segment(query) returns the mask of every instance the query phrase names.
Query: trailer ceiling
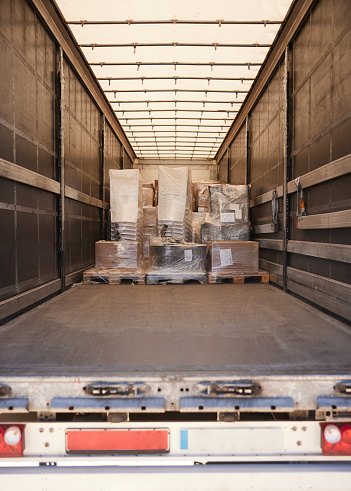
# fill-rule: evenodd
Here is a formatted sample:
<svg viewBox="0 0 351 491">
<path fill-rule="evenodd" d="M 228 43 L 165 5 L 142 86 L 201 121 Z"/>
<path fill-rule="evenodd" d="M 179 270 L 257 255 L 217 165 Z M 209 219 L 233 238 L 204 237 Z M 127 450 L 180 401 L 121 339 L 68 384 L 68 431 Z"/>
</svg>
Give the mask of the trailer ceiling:
<svg viewBox="0 0 351 491">
<path fill-rule="evenodd" d="M 136 154 L 139 159 L 213 159 L 238 112 L 292 4 L 291 0 L 248 1 L 236 0 L 169 1 L 165 0 L 99 0 L 56 0 L 56 3 L 106 95 Z"/>
</svg>

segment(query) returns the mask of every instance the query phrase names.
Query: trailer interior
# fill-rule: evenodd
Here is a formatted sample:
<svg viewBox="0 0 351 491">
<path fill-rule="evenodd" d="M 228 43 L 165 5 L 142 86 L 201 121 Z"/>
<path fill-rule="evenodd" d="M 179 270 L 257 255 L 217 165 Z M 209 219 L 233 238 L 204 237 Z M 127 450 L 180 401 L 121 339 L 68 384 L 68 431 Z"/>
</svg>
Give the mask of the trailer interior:
<svg viewBox="0 0 351 491">
<path fill-rule="evenodd" d="M 179 478 L 185 491 L 199 479 L 204 489 L 214 489 L 233 464 L 269 462 L 274 475 L 264 489 L 280 489 L 281 478 L 291 476 L 287 489 L 298 489 L 300 468 L 292 477 L 287 465 L 296 460 L 312 463 L 306 482 L 314 489 L 331 489 L 333 469 L 335 489 L 342 489 L 350 469 L 351 448 L 329 469 L 330 458 L 320 455 L 320 428 L 329 421 L 351 426 L 351 136 L 351 3 L 347 0 L 302 0 L 170 2 L 67 0 L 1 0 L 0 17 L 0 432 L 12 422 L 28 425 L 28 433 L 40 426 L 40 451 L 28 444 L 26 460 L 65 462 L 68 451 L 58 439 L 70 429 L 92 428 L 143 423 L 143 429 L 162 431 L 166 421 L 171 443 L 164 451 L 175 460 L 217 464 L 227 462 L 227 469 L 183 470 L 183 475 L 142 470 L 144 487 L 133 482 L 133 473 L 125 469 L 120 483 L 130 489 L 168 489 L 169 479 Z M 138 169 L 145 183 L 158 179 L 158 166 L 189 167 L 194 181 L 211 180 L 250 187 L 251 240 L 259 242 L 259 268 L 269 274 L 269 283 L 154 285 L 83 285 L 83 272 L 95 264 L 95 242 L 107 239 L 111 169 Z M 186 430 L 203 442 L 196 432 L 205 422 L 214 432 L 219 424 L 228 431 L 233 422 L 263 429 L 262 423 L 279 422 L 285 448 L 264 429 L 262 439 L 271 451 L 228 449 L 219 434 L 213 437 L 213 455 L 205 453 L 203 443 L 188 449 L 182 439 Z M 79 477 L 52 470 L 61 489 L 79 485 Z M 239 481 L 245 487 L 267 471 L 256 466 L 257 476 L 244 466 Z M 40 474 L 23 471 L 18 483 L 42 484 Z M 107 487 L 114 472 L 104 469 L 101 478 Z M 306 427 L 314 436 L 313 443 L 303 443 Z M 55 435 L 45 432 L 46 425 L 58 424 Z M 12 470 L 3 470 L 4 482 L 11 483 Z M 96 467 L 100 459 L 95 455 L 91 460 Z M 149 463 L 156 456 L 143 456 Z"/>
</svg>

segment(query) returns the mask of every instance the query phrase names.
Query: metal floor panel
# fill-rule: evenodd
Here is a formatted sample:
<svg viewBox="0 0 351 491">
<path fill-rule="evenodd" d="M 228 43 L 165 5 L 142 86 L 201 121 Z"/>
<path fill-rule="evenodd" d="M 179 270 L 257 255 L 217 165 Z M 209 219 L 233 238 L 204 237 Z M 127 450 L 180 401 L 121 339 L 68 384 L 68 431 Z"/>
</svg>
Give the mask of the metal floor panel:
<svg viewBox="0 0 351 491">
<path fill-rule="evenodd" d="M 269 285 L 249 283 L 242 285 L 178 285 L 174 286 L 112 285 L 76 285 L 72 289 L 1 327 L 0 360 L 0 376 L 34 376 L 119 375 L 123 373 L 166 375 L 185 375 L 217 373 L 240 376 L 267 375 L 343 375 L 351 372 L 351 328 Z"/>
</svg>

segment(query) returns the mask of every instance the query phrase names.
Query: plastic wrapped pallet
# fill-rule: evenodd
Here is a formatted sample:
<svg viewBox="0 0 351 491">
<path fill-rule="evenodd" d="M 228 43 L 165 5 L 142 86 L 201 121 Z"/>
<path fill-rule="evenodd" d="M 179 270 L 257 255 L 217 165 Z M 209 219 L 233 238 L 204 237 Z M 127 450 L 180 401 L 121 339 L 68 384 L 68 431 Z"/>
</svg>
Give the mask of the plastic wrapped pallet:
<svg viewBox="0 0 351 491">
<path fill-rule="evenodd" d="M 143 184 L 142 187 L 143 207 L 149 206 L 153 206 L 154 204 L 154 191 L 153 184 Z"/>
<path fill-rule="evenodd" d="M 181 272 L 185 274 L 190 273 L 206 273 L 206 268 L 207 246 L 203 244 L 199 244 L 188 242 L 184 242 L 181 238 L 173 237 L 158 237 L 154 238 L 150 238 L 150 245 L 149 249 L 150 257 L 150 261 L 148 273 L 176 273 Z"/>
<path fill-rule="evenodd" d="M 210 195 L 209 186 L 221 186 L 217 181 L 202 181 L 195 183 L 195 188 L 196 210 L 199 212 L 210 212 Z"/>
<path fill-rule="evenodd" d="M 191 202 L 191 175 L 188 167 L 171 168 L 164 166 L 159 166 L 158 193 L 158 228 L 159 236 L 174 237 L 180 237 L 186 241 L 191 241 L 192 233 L 192 228 L 191 223 L 192 219 Z"/>
<path fill-rule="evenodd" d="M 200 234 L 201 223 L 203 222 L 206 216 L 206 212 L 193 212 L 192 215 L 192 241 L 196 243 L 201 243 Z"/>
<path fill-rule="evenodd" d="M 121 272 L 134 272 L 139 271 L 142 267 L 142 255 L 140 243 L 135 241 L 131 242 L 101 241 L 95 242 L 95 266 L 98 268 L 114 268 Z"/>
<path fill-rule="evenodd" d="M 223 185 L 209 186 L 210 204 L 210 210 L 211 218 L 219 221 L 222 223 L 240 223 L 249 221 L 249 188 L 245 185 L 239 185 L 221 184 Z"/>
<path fill-rule="evenodd" d="M 245 274 L 257 274 L 259 269 L 259 243 L 254 241 L 232 241 L 228 242 L 223 241 L 219 242 L 207 242 L 209 253 L 209 268 L 211 273 Z"/>
<path fill-rule="evenodd" d="M 220 184 L 222 185 L 209 186 L 210 212 L 206 217 L 201 227 L 200 236 L 201 242 L 212 241 L 226 241 L 235 240 L 248 241 L 250 238 L 249 206 L 248 185 L 234 185 Z"/>
<path fill-rule="evenodd" d="M 217 220 L 211 220 L 211 216 L 207 215 L 202 223 L 200 223 L 200 242 L 203 243 L 210 241 L 250 241 L 250 222 L 238 223 L 222 223 Z"/>
<path fill-rule="evenodd" d="M 137 241 L 142 242 L 143 234 L 143 220 L 142 197 L 142 181 L 139 170 L 120 170 L 110 169 L 110 218 L 111 240 L 118 241 Z"/>
<path fill-rule="evenodd" d="M 155 207 L 148 206 L 143 208 L 144 222 L 144 259 L 148 260 L 149 254 L 149 241 L 150 237 L 157 237 L 157 208 Z"/>
</svg>

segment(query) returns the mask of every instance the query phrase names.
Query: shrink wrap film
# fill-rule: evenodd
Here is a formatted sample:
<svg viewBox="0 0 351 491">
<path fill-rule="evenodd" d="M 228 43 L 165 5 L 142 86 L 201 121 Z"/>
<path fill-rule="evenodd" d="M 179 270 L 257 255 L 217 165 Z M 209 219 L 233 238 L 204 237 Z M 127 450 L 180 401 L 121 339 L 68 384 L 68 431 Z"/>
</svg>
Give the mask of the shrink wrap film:
<svg viewBox="0 0 351 491">
<path fill-rule="evenodd" d="M 144 216 L 144 244 L 143 242 L 144 250 L 144 259 L 148 260 L 149 254 L 149 241 L 150 237 L 157 237 L 157 208 L 149 206 L 143 208 Z"/>
<path fill-rule="evenodd" d="M 102 268 L 113 268 L 121 272 L 135 272 L 141 270 L 142 266 L 142 252 L 140 243 L 135 241 L 131 242 L 123 241 L 125 242 L 107 241 L 99 241 L 95 243 L 95 266 Z"/>
<path fill-rule="evenodd" d="M 200 239 L 202 243 L 209 241 L 248 241 L 250 237 L 249 206 L 249 188 L 245 185 L 233 185 L 221 184 L 219 185 L 209 186 L 210 211 L 201 225 L 200 235 Z"/>
<path fill-rule="evenodd" d="M 221 184 L 223 185 L 209 186 L 210 202 L 210 214 L 212 220 L 216 220 L 222 223 L 240 223 L 249 221 L 249 187 L 245 185 L 239 185 Z"/>
<path fill-rule="evenodd" d="M 195 188 L 196 211 L 201 212 L 210 212 L 210 195 L 209 186 L 221 186 L 217 181 L 202 181 L 195 183 L 194 182 Z"/>
<path fill-rule="evenodd" d="M 186 241 L 191 241 L 192 233 L 192 228 L 191 223 L 192 219 L 191 202 L 191 175 L 188 167 L 170 168 L 163 166 L 159 166 L 158 193 L 158 231 L 160 236 L 173 237 L 180 237 Z"/>
<path fill-rule="evenodd" d="M 152 207 L 154 204 L 154 192 L 153 187 L 146 187 L 146 185 L 143 185 L 142 189 L 143 207 L 150 206 Z"/>
<path fill-rule="evenodd" d="M 120 170 L 110 169 L 109 173 L 110 179 L 110 236 L 112 241 L 138 241 L 142 242 L 143 238 L 143 219 L 142 196 L 142 181 L 139 170 Z"/>
<path fill-rule="evenodd" d="M 211 220 L 211 218 L 207 213 L 206 217 L 202 223 L 200 223 L 200 242 L 203 243 L 210 241 L 250 241 L 250 222 L 240 223 L 222 223 L 216 220 Z"/>
<path fill-rule="evenodd" d="M 203 244 L 197 244 L 189 242 L 184 242 L 181 238 L 173 237 L 158 237 L 154 238 L 150 238 L 150 245 L 149 249 L 150 259 L 148 273 L 177 273 L 181 272 L 185 274 L 190 273 L 206 273 L 207 246 Z"/>
<path fill-rule="evenodd" d="M 200 233 L 201 225 L 203 222 L 206 216 L 206 212 L 193 212 L 192 215 L 192 242 L 199 243 L 201 243 L 200 237 Z"/>
<path fill-rule="evenodd" d="M 257 274 L 259 269 L 259 243 L 254 241 L 223 241 L 219 242 L 206 242 L 209 252 L 208 260 L 209 262 L 209 270 L 213 273 L 244 274 Z"/>
</svg>

